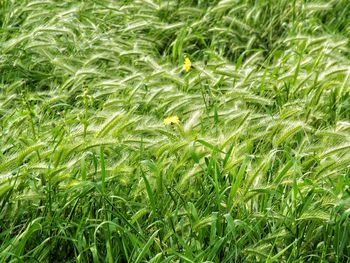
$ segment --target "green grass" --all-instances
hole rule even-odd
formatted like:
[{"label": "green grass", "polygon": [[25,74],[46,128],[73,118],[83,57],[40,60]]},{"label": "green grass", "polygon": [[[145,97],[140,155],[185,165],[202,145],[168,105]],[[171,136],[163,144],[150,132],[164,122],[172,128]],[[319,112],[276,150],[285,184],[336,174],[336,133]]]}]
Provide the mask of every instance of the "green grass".
[{"label": "green grass", "polygon": [[[0,262],[316,262],[350,262],[350,4],[348,0],[328,1],[261,1],[241,0],[185,1],[127,0],[56,1],[2,0],[0,7]],[[163,119],[174,114],[182,121],[177,125],[164,125]],[[185,56],[192,60],[192,68],[187,74],[181,69]]]}]

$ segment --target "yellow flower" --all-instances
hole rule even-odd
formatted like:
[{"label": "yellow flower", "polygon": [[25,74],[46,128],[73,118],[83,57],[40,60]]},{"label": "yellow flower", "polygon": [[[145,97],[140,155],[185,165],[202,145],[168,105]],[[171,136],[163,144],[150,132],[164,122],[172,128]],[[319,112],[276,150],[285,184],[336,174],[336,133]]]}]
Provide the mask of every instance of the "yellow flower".
[{"label": "yellow flower", "polygon": [[164,122],[165,125],[178,124],[180,123],[180,121],[178,117],[179,116],[170,116],[166,118],[165,118],[163,122]]},{"label": "yellow flower", "polygon": [[184,64],[183,65],[183,69],[185,72],[189,72],[190,68],[191,70],[191,65],[192,65],[190,60],[189,58],[185,58]]}]

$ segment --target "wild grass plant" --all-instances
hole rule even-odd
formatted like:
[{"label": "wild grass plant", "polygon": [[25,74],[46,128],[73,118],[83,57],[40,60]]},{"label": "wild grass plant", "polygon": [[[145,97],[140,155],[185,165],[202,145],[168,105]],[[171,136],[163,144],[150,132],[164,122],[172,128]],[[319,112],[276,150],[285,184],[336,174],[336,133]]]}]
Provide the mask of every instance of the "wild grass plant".
[{"label": "wild grass plant", "polygon": [[79,1],[73,0],[57,1],[1,0],[0,6],[0,262],[314,262],[350,262],[350,4],[349,0],[325,1],[282,0],[278,1],[225,0],[169,1],[143,0],[126,1],[103,0]]}]

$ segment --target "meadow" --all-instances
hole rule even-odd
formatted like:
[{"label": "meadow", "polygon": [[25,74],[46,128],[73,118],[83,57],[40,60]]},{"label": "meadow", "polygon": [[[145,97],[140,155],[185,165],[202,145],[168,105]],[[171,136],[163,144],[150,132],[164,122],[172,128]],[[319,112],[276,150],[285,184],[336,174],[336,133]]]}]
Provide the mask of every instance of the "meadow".
[{"label": "meadow", "polygon": [[0,262],[170,262],[350,262],[350,4],[348,0],[315,1],[293,0],[83,0],[0,0]]}]

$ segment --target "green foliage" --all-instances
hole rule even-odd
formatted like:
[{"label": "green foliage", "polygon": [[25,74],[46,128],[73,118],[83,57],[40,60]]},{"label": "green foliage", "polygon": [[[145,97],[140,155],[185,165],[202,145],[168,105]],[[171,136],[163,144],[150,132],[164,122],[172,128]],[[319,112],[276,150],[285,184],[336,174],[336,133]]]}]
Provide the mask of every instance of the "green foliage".
[{"label": "green foliage", "polygon": [[[349,1],[252,1],[248,0],[178,1],[137,0],[133,1],[98,0],[92,1],[24,1],[0,1],[0,262],[345,262],[350,261],[350,90]],[[180,124],[164,125],[163,120],[172,115],[179,116]],[[187,73],[181,68],[186,57],[192,61],[192,68]]]}]

